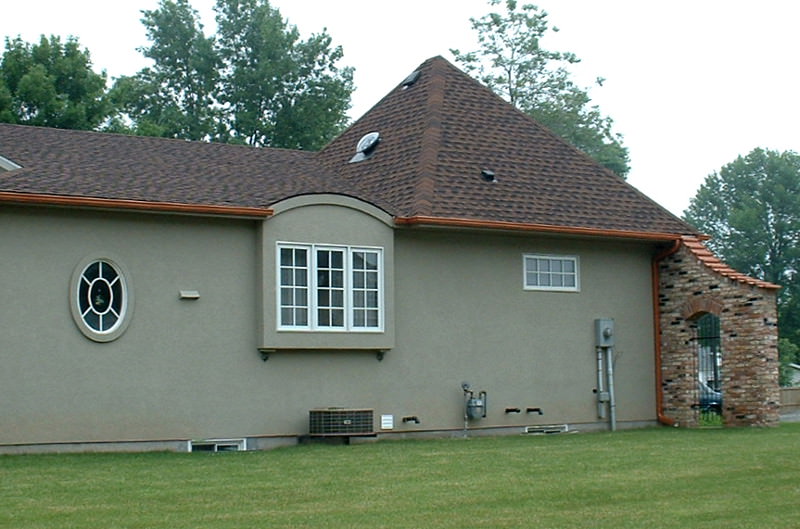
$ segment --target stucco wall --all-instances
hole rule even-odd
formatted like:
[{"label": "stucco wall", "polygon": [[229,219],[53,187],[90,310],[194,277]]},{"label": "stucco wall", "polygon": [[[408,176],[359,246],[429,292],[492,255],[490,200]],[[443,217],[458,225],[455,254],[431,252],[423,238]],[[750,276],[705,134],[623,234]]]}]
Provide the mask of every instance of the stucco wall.
[{"label": "stucco wall", "polygon": [[[475,389],[487,391],[491,409],[482,425],[597,422],[595,393],[596,368],[593,327],[595,318],[614,317],[617,330],[616,366],[619,421],[646,421],[655,419],[651,289],[649,269],[650,251],[645,245],[603,243],[535,237],[405,231],[396,234],[397,347],[383,361],[398,365],[391,384],[405,389],[415,406],[401,409],[398,402],[390,408],[394,413],[412,413],[435,423],[457,428],[460,416],[460,382],[469,381]],[[547,292],[523,290],[522,257],[525,253],[575,255],[580,257],[581,292]],[[505,414],[505,407],[541,407],[545,415]]]},{"label": "stucco wall", "polygon": [[[0,320],[3,326],[0,351],[0,445],[53,443],[287,436],[307,434],[309,409],[333,406],[374,408],[377,428],[385,434],[463,429],[463,380],[488,393],[487,418],[471,422],[470,429],[559,423],[605,428],[596,415],[593,319],[613,317],[617,326],[616,369],[618,421],[635,425],[655,421],[654,358],[649,245],[533,236],[393,229],[371,212],[330,204],[293,208],[282,218],[291,222],[260,221],[7,207],[0,210]],[[385,244],[392,328],[362,351],[312,336],[302,347],[277,348],[264,363],[258,351],[273,319],[262,307],[275,302],[268,293],[275,272],[265,265],[264,246],[278,240],[313,241],[318,236],[326,243]],[[112,342],[98,344],[81,334],[70,315],[68,288],[75,266],[87,256],[111,252],[126,265],[137,299],[127,332]],[[581,292],[540,292],[523,290],[522,256],[525,252],[579,255],[581,270]],[[380,415],[393,415],[394,429],[380,430]],[[199,300],[179,300],[179,290],[198,290]],[[541,407],[544,415],[525,414],[526,407]],[[375,344],[386,351],[381,361],[375,353]],[[319,215],[332,220],[320,229]],[[521,408],[521,413],[506,413],[505,408]],[[401,422],[412,415],[421,422]]]},{"label": "stucco wall", "polygon": [[723,418],[726,425],[735,426],[750,425],[769,426],[778,424],[780,403],[778,376],[777,315],[775,291],[746,284],[720,275],[705,266],[686,248],[682,247],[679,251],[667,257],[659,264],[660,286],[659,303],[661,314],[662,371],[665,415],[682,425],[693,426],[698,424],[697,404],[698,400],[696,362],[696,349],[692,344],[694,319],[706,312],[719,316],[721,329]]},{"label": "stucco wall", "polygon": [[[0,315],[3,330],[0,349],[1,443],[186,438],[264,431],[264,422],[255,418],[249,397],[241,388],[257,388],[254,325],[256,266],[256,229],[254,221],[209,220],[197,218],[3,207],[0,211],[0,282],[3,299]],[[137,301],[127,331],[113,343],[95,343],[81,334],[70,315],[68,288],[74,268],[84,257],[112,253],[127,267]],[[200,299],[179,300],[179,289],[198,290]]]}]

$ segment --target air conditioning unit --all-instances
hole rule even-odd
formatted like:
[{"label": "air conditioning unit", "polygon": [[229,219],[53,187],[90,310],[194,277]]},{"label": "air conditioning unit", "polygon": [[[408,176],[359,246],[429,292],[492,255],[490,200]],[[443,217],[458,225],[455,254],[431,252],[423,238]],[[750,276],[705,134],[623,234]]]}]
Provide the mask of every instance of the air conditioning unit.
[{"label": "air conditioning unit", "polygon": [[309,411],[309,431],[311,436],[370,436],[375,435],[373,424],[374,409],[328,408],[320,408]]}]

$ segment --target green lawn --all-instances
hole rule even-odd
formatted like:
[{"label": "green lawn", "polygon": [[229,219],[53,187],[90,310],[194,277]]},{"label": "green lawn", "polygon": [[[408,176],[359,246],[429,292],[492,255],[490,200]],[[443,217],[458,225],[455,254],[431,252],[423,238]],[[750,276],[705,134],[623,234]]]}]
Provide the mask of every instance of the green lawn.
[{"label": "green lawn", "polygon": [[687,430],[666,428],[606,433],[414,441],[391,441],[343,446],[307,445],[264,452],[179,454],[173,453],[0,456],[0,527],[18,529],[57,528],[196,528],[372,528],[535,528],[539,529],[600,528],[795,528],[800,526],[800,426],[800,422],[771,429],[729,429]]}]

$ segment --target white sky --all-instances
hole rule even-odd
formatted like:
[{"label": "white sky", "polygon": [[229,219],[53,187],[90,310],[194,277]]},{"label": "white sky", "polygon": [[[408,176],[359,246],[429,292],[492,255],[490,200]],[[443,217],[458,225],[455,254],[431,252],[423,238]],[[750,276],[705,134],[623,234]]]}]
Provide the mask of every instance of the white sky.
[{"label": "white sky", "polygon": [[[583,61],[573,69],[574,78],[587,87],[598,75],[607,79],[602,87],[593,87],[590,93],[604,114],[612,118],[630,152],[632,169],[627,181],[679,216],[706,176],[756,147],[800,151],[800,2],[787,0],[680,0],[665,2],[640,0],[528,0],[548,12],[550,23],[561,30],[543,42],[548,50],[573,52]],[[477,48],[477,38],[468,20],[490,12],[487,0],[274,0],[270,3],[305,35],[327,29],[334,42],[344,48],[343,66],[356,67],[352,118],[361,116],[429,56],[441,55],[453,62],[449,48],[471,51]],[[77,36],[82,46],[89,49],[96,70],[106,69],[110,77],[133,74],[147,63],[136,48],[147,45],[140,10],[156,8],[159,0],[4,0],[0,13],[0,37],[21,35],[28,42],[37,41],[40,35]],[[212,0],[191,0],[208,30],[214,27]]]}]

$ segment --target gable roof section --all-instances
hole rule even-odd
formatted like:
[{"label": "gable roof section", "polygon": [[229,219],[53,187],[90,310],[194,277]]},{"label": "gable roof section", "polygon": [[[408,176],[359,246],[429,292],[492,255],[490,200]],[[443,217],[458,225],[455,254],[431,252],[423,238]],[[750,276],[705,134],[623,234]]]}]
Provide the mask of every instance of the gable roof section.
[{"label": "gable roof section", "polygon": [[[409,86],[401,84],[341,135],[319,153],[320,163],[368,196],[391,203],[396,216],[407,221],[465,220],[494,226],[511,225],[671,234],[697,233],[695,229],[679,219],[616,176],[440,57],[435,57],[420,64],[418,80]],[[382,140],[370,159],[348,164],[360,137],[372,131],[380,132]],[[487,182],[480,177],[483,169],[493,171],[496,182]]]}]

